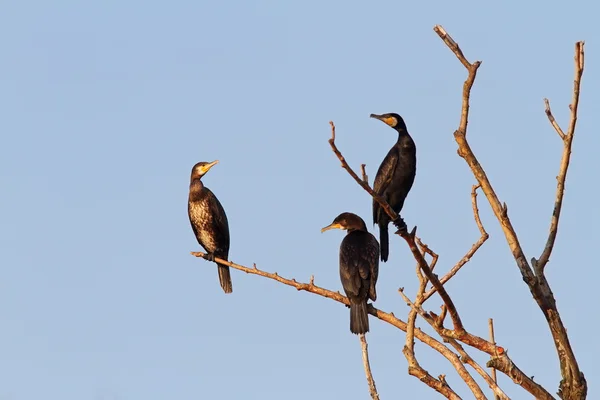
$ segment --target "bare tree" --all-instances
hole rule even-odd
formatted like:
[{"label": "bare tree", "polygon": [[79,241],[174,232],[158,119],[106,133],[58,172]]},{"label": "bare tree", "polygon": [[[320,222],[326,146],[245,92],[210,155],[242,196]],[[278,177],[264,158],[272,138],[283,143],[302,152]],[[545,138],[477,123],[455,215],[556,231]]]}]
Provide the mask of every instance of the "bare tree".
[{"label": "bare tree", "polygon": [[[476,399],[488,399],[483,389],[475,378],[476,374],[486,383],[495,399],[510,399],[497,384],[496,370],[505,375],[537,399],[554,399],[550,389],[544,388],[518,367],[503,348],[495,343],[492,320],[489,320],[491,338],[485,339],[469,332],[444,284],[454,277],[488,239],[488,235],[480,219],[477,199],[478,189],[484,194],[500,226],[524,281],[545,317],[557,351],[562,379],[558,384],[558,397],[565,400],[581,400],[587,397],[587,382],[579,367],[564,324],[558,311],[555,298],[544,272],[554,247],[564,195],[564,189],[576,125],[581,81],[584,67],[584,42],[575,43],[575,73],[569,126],[565,133],[554,118],[548,100],[544,98],[546,115],[563,143],[563,151],[557,178],[557,186],[547,242],[539,258],[527,260],[509,216],[507,204],[500,201],[482,165],[476,157],[467,140],[467,129],[470,107],[470,95],[481,61],[469,62],[458,45],[441,26],[435,25],[434,30],[467,70],[468,74],[463,87],[461,116],[458,128],[454,133],[459,155],[466,161],[476,181],[471,190],[471,197],[474,219],[481,236],[458,262],[440,278],[433,272],[439,256],[416,236],[416,226],[409,232],[402,230],[397,232],[407,243],[417,263],[416,274],[420,286],[413,301],[400,288],[400,294],[410,307],[406,321],[369,305],[369,314],[405,332],[406,340],[403,352],[408,363],[408,373],[449,399],[461,398],[450,386],[444,375],[433,377],[418,361],[413,347],[416,339],[438,352],[448,361],[468,387]],[[257,269],[256,264],[251,268],[217,258],[216,261],[245,272],[265,277],[296,288],[325,297],[346,305],[350,302],[342,294],[317,286],[312,276],[308,284]],[[377,201],[393,221],[399,217],[381,196],[369,186],[364,164],[361,165],[362,180],[351,167],[335,144],[335,127],[332,121],[329,144],[343,167],[355,181]],[[379,399],[369,362],[365,335],[360,335],[364,366],[371,398]],[[486,367],[491,368],[491,375],[466,352],[465,345],[489,356]],[[444,303],[439,315],[424,308],[427,300],[437,293]],[[418,316],[428,323],[440,338],[433,337],[414,327]],[[192,252],[197,258],[205,255],[200,252]]]}]

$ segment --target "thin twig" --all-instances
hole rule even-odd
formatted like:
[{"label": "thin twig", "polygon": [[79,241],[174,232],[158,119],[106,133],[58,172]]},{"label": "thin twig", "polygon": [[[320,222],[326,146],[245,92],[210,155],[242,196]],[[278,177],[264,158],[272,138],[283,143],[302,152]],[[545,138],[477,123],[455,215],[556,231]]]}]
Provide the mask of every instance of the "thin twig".
[{"label": "thin twig", "polygon": [[565,135],[561,128],[556,121],[552,113],[549,101],[547,98],[544,98],[545,108],[545,112],[552,126],[553,126],[557,133],[564,142],[565,139]]},{"label": "thin twig", "polygon": [[[495,345],[496,345],[494,332],[493,319],[489,318],[488,322],[489,334],[489,340]],[[497,379],[496,370],[493,368],[491,368],[491,373],[493,381],[497,384]],[[497,394],[496,396],[496,400],[500,400]]]},{"label": "thin twig", "polygon": [[[417,311],[416,308],[410,311],[408,315],[407,322],[406,340],[403,352],[407,360],[410,372],[410,368],[423,370],[422,368],[416,359],[414,348],[414,334],[417,315]],[[418,264],[415,272],[420,283],[415,302],[419,305],[421,304],[423,293],[428,282],[421,272],[420,266]],[[402,289],[400,289],[400,292],[404,298],[405,296]]]},{"label": "thin twig", "polygon": [[457,57],[462,64],[468,69],[472,66],[466,58],[458,45],[454,40],[445,30],[441,25],[435,25],[434,30]]},{"label": "thin twig", "polygon": [[[360,334],[359,336],[361,344],[362,352],[363,365],[365,372],[367,381],[369,388],[369,392],[373,400],[379,400],[379,396],[376,388],[374,378],[371,371],[369,359],[368,354],[368,346],[365,334]],[[361,164],[361,169],[362,179],[364,183],[368,185],[368,177],[366,173],[366,164]]]},{"label": "thin twig", "polygon": [[559,221],[564,194],[564,190],[566,178],[570,160],[572,143],[574,137],[579,99],[581,80],[583,74],[584,60],[584,42],[577,42],[575,48],[575,74],[572,103],[570,104],[571,115],[568,133],[565,135],[554,119],[547,99],[545,99],[546,105],[546,113],[550,121],[561,137],[564,145],[557,182],[557,186],[555,198],[555,202],[550,225],[550,232],[544,249],[542,254],[538,260],[533,262],[537,275],[544,269],[549,259],[552,252],[557,234]]},{"label": "thin twig", "polygon": [[465,330],[457,310],[451,298],[439,280],[436,274],[433,273],[423,256],[420,252],[415,242],[416,226],[411,232],[401,231],[396,232],[403,237],[409,246],[414,258],[416,259],[425,275],[436,289],[447,308],[454,325],[454,330],[459,334],[463,334]]},{"label": "thin twig", "polygon": [[[462,259],[458,261],[458,263],[454,265],[446,275],[439,280],[443,285],[452,278],[474,255],[484,243],[488,240],[489,236],[484,228],[480,218],[477,200],[477,190],[481,186],[478,184],[472,186],[471,197],[474,218],[481,234],[480,238],[475,242]],[[429,299],[436,291],[436,287],[432,287],[425,295],[425,300]]]},{"label": "thin twig", "polygon": [[390,217],[394,221],[399,217],[383,197],[374,192],[367,182],[361,180],[358,176],[349,165],[346,161],[344,157],[338,149],[335,143],[335,137],[336,133],[335,128],[333,121],[330,121],[331,131],[331,138],[329,139],[329,143],[333,151],[341,163],[342,168],[344,168],[359,185],[366,191],[379,203],[382,208]]},{"label": "thin twig", "polygon": [[360,334],[359,337],[361,345],[362,353],[363,364],[365,371],[370,394],[373,400],[379,400],[379,396],[376,387],[374,379],[371,371],[368,353],[368,346],[366,338],[364,334]]},{"label": "thin twig", "polygon": [[430,264],[430,269],[433,271],[436,265],[439,258],[439,255],[432,250],[431,249],[428,245],[422,242],[420,238],[416,237],[415,236],[416,243],[417,243],[424,253],[429,254],[432,258],[432,260]]},{"label": "thin twig", "polygon": [[368,176],[366,172],[366,164],[361,164],[361,168],[362,180],[365,184],[369,185],[368,178]]}]

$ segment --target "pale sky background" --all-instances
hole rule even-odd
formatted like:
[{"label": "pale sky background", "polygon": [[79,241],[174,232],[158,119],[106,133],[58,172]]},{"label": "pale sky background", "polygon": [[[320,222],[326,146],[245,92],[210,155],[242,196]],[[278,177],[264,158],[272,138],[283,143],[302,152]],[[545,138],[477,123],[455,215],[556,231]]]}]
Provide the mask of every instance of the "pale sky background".
[{"label": "pale sky background", "polygon": [[[479,237],[471,213],[470,192],[474,179],[457,152],[452,133],[459,122],[461,90],[467,72],[431,29],[439,23],[459,42],[470,61],[483,60],[473,92],[469,140],[510,213],[527,257],[539,257],[546,239],[562,145],[545,117],[542,98],[549,97],[558,120],[566,130],[572,85],[574,41],[586,40],[586,62],[578,126],[558,241],[547,272],[581,367],[589,380],[589,399],[598,398],[597,281],[600,277],[594,250],[599,241],[598,132],[593,123],[600,106],[598,7],[594,2],[413,2],[155,1],[18,1],[0,3],[0,95],[2,143],[0,147],[0,344],[0,400],[259,399],[368,399],[358,337],[349,332],[349,310],[338,303],[258,277],[232,270],[234,294],[225,296],[218,283],[216,266],[188,255],[199,247],[189,225],[186,207],[190,168],[198,161],[221,160],[204,179],[224,205],[231,225],[231,260],[305,281],[314,273],[317,284],[340,291],[337,252],[344,233],[319,231],[343,210],[358,213],[370,224],[371,199],[340,167],[328,144],[330,119],[338,125],[338,145],[354,168],[364,162],[371,177],[397,136],[369,113],[401,113],[418,147],[418,173],[403,213],[409,226],[418,225],[422,239],[440,254],[439,274],[450,268]],[[491,239],[447,287],[470,331],[486,337],[488,317],[496,319],[496,338],[522,370],[555,393],[560,379],[556,354],[544,318],[522,280],[484,196],[479,196],[482,217]],[[370,357],[381,398],[436,399],[441,397],[408,373],[403,353],[404,333],[371,317]],[[381,267],[376,306],[406,319],[408,309],[396,291],[401,285],[413,296],[416,286],[413,260],[404,241],[392,238],[389,262]],[[450,385],[466,398],[472,397],[446,360],[417,342],[416,357],[432,375],[447,374]],[[513,399],[529,399],[529,395],[502,375],[499,381]],[[440,299],[436,295],[425,305],[438,312]]]}]

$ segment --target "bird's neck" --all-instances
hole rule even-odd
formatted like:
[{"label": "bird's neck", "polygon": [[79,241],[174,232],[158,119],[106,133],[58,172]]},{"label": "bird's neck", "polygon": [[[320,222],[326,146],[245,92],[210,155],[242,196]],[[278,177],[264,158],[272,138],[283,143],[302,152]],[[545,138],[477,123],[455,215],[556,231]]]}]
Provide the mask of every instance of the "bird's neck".
[{"label": "bird's neck", "polygon": [[190,195],[195,194],[199,194],[204,188],[204,186],[202,182],[199,178],[196,178],[191,180],[190,185]]},{"label": "bird's neck", "polygon": [[402,128],[397,128],[399,129],[396,129],[398,133],[398,140],[400,140],[404,137],[410,136],[409,135],[406,129]]},{"label": "bird's neck", "polygon": [[398,136],[397,145],[403,147],[412,145],[413,140],[412,139],[412,138],[406,130],[398,130]]},{"label": "bird's neck", "polygon": [[367,231],[366,227],[364,224],[361,226],[354,226],[347,229],[347,231],[348,233],[362,231]]}]

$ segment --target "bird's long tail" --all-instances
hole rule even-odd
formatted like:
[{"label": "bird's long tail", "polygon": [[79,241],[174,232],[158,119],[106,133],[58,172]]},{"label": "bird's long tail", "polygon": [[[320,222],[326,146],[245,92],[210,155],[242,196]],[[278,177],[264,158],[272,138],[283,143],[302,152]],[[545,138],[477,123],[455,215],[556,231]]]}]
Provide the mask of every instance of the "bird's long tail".
[{"label": "bird's long tail", "polygon": [[218,264],[218,271],[220,284],[225,293],[232,293],[232,282],[230,274],[230,268],[227,266],[222,264]]},{"label": "bird's long tail", "polygon": [[387,223],[383,224],[384,223],[380,223],[379,227],[380,233],[380,251],[381,259],[383,262],[387,262],[389,253],[389,242],[388,225]]},{"label": "bird's long tail", "polygon": [[358,303],[350,303],[350,331],[355,334],[363,334],[369,332],[369,324],[367,307],[367,303],[366,299]]}]

